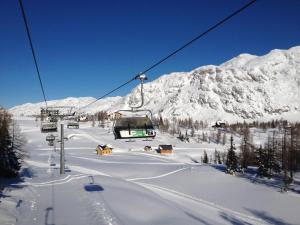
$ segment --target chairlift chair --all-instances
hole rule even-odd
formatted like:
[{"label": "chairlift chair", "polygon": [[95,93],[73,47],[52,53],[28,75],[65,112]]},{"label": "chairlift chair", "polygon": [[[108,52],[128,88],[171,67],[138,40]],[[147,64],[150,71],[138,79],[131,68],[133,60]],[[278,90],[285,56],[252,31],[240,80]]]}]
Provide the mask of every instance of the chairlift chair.
[{"label": "chairlift chair", "polygon": [[[142,138],[155,138],[156,134],[154,127],[150,118],[146,116],[139,116],[141,117],[135,116],[131,116],[133,117],[122,117],[115,120],[113,131],[115,136],[115,139],[123,139]],[[143,111],[145,110],[141,110],[139,111]]]},{"label": "chairlift chair", "polygon": [[46,109],[42,108],[41,109],[41,131],[42,133],[57,132],[57,117],[56,117],[59,113],[59,111],[57,110],[49,110],[47,107]]},{"label": "chairlift chair", "polygon": [[150,110],[142,109],[144,110],[140,109],[144,104],[144,100],[143,87],[144,80],[147,80],[147,78],[144,74],[140,74],[135,78],[140,80],[141,84],[141,104],[138,106],[131,106],[131,110],[120,110],[115,113],[126,112],[128,112],[132,114],[137,113],[143,112],[147,112],[150,113],[150,118],[146,115],[140,116],[136,116],[124,117],[122,116],[114,119],[113,132],[116,140],[117,139],[122,139],[145,138],[155,138],[156,134],[152,121],[152,113]]},{"label": "chairlift chair", "polygon": [[69,121],[67,124],[67,128],[69,129],[74,128],[75,129],[79,129],[79,122],[78,122],[74,120],[75,121]]},{"label": "chairlift chair", "polygon": [[41,131],[42,133],[57,132],[57,123],[55,122],[41,122]]},{"label": "chairlift chair", "polygon": [[46,137],[46,141],[54,141],[55,140],[55,136],[52,134],[48,134]]}]

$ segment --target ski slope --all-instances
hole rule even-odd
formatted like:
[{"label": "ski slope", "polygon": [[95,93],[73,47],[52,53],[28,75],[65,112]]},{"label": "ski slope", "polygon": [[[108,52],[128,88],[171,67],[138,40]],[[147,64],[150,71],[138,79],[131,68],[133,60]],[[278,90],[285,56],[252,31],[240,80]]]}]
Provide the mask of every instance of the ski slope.
[{"label": "ski slope", "polygon": [[[214,144],[183,143],[171,136],[159,133],[157,139],[150,141],[138,140],[134,142],[127,142],[123,140],[114,140],[112,133],[108,128],[91,127],[89,123],[82,124],[79,130],[65,128],[65,136],[70,138],[65,142],[66,164],[66,171],[64,175],[59,175],[59,143],[56,148],[48,146],[45,140],[46,134],[41,134],[37,122],[28,119],[16,121],[20,124],[23,135],[27,138],[26,150],[30,153],[30,158],[26,159],[23,172],[24,180],[20,182],[15,182],[5,189],[3,194],[10,197],[1,198],[0,209],[0,224],[16,224],[20,225],[51,224],[94,225],[98,224],[109,225],[129,224],[134,225],[146,224],[153,225],[212,224],[299,224],[300,195],[292,192],[283,194],[276,188],[254,182],[245,178],[230,176],[213,166],[194,163],[195,159],[199,160],[205,149],[209,154],[221,147]],[[143,152],[143,146],[150,145],[155,148],[160,144],[172,144],[176,146],[173,155],[163,156],[153,152]],[[105,156],[99,156],[95,154],[95,145],[110,143],[114,147],[113,154]]]}]

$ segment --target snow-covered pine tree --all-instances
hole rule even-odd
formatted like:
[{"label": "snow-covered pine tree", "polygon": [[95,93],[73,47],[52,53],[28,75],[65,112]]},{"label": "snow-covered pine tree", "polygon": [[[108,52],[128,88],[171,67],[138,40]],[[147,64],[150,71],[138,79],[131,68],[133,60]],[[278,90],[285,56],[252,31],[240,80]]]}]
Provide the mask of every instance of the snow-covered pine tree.
[{"label": "snow-covered pine tree", "polygon": [[235,149],[236,149],[234,145],[233,144],[233,136],[231,136],[230,141],[230,148],[228,150],[226,164],[226,168],[227,166],[226,171],[227,173],[234,174],[236,172],[237,168],[237,158],[235,153]]}]

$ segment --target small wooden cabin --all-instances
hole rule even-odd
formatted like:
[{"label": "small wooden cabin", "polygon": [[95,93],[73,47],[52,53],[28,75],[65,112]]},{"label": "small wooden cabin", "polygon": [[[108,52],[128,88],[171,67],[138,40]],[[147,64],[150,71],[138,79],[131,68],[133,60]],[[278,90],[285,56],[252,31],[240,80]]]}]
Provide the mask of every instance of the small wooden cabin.
[{"label": "small wooden cabin", "polygon": [[171,145],[159,145],[159,153],[162,154],[171,154],[173,151],[173,146]]},{"label": "small wooden cabin", "polygon": [[96,153],[99,155],[107,155],[112,153],[112,147],[109,145],[98,145],[96,148]]}]

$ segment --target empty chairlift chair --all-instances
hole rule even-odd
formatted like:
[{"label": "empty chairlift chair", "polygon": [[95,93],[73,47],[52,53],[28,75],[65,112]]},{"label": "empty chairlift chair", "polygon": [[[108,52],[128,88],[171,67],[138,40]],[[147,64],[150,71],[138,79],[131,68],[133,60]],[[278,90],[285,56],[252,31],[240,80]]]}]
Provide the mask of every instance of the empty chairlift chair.
[{"label": "empty chairlift chair", "polygon": [[55,122],[50,122],[44,121],[42,122],[41,123],[41,132],[44,133],[53,132],[57,132],[57,123]]},{"label": "empty chairlift chair", "polygon": [[155,138],[156,134],[153,124],[151,120],[152,116],[152,111],[145,109],[141,109],[144,104],[144,99],[143,86],[144,80],[148,80],[145,74],[140,74],[134,78],[139,79],[141,83],[141,91],[140,89],[141,97],[141,101],[140,105],[136,106],[130,106],[131,110],[120,110],[115,113],[120,114],[120,112],[125,112],[133,114],[138,114],[142,112],[145,113],[145,112],[150,113],[150,117],[147,116],[147,114],[142,116],[129,116],[125,117],[121,116],[115,117],[113,129],[115,139],[121,139],[144,138]]},{"label": "empty chairlift chair", "polygon": [[79,129],[79,123],[76,121],[69,121],[67,124],[67,128],[70,128],[68,129],[72,128]]},{"label": "empty chairlift chair", "polygon": [[114,131],[115,139],[122,139],[141,138],[153,138],[157,135],[156,134],[154,127],[150,118],[146,117],[125,117],[117,119],[116,120],[114,127]]}]

